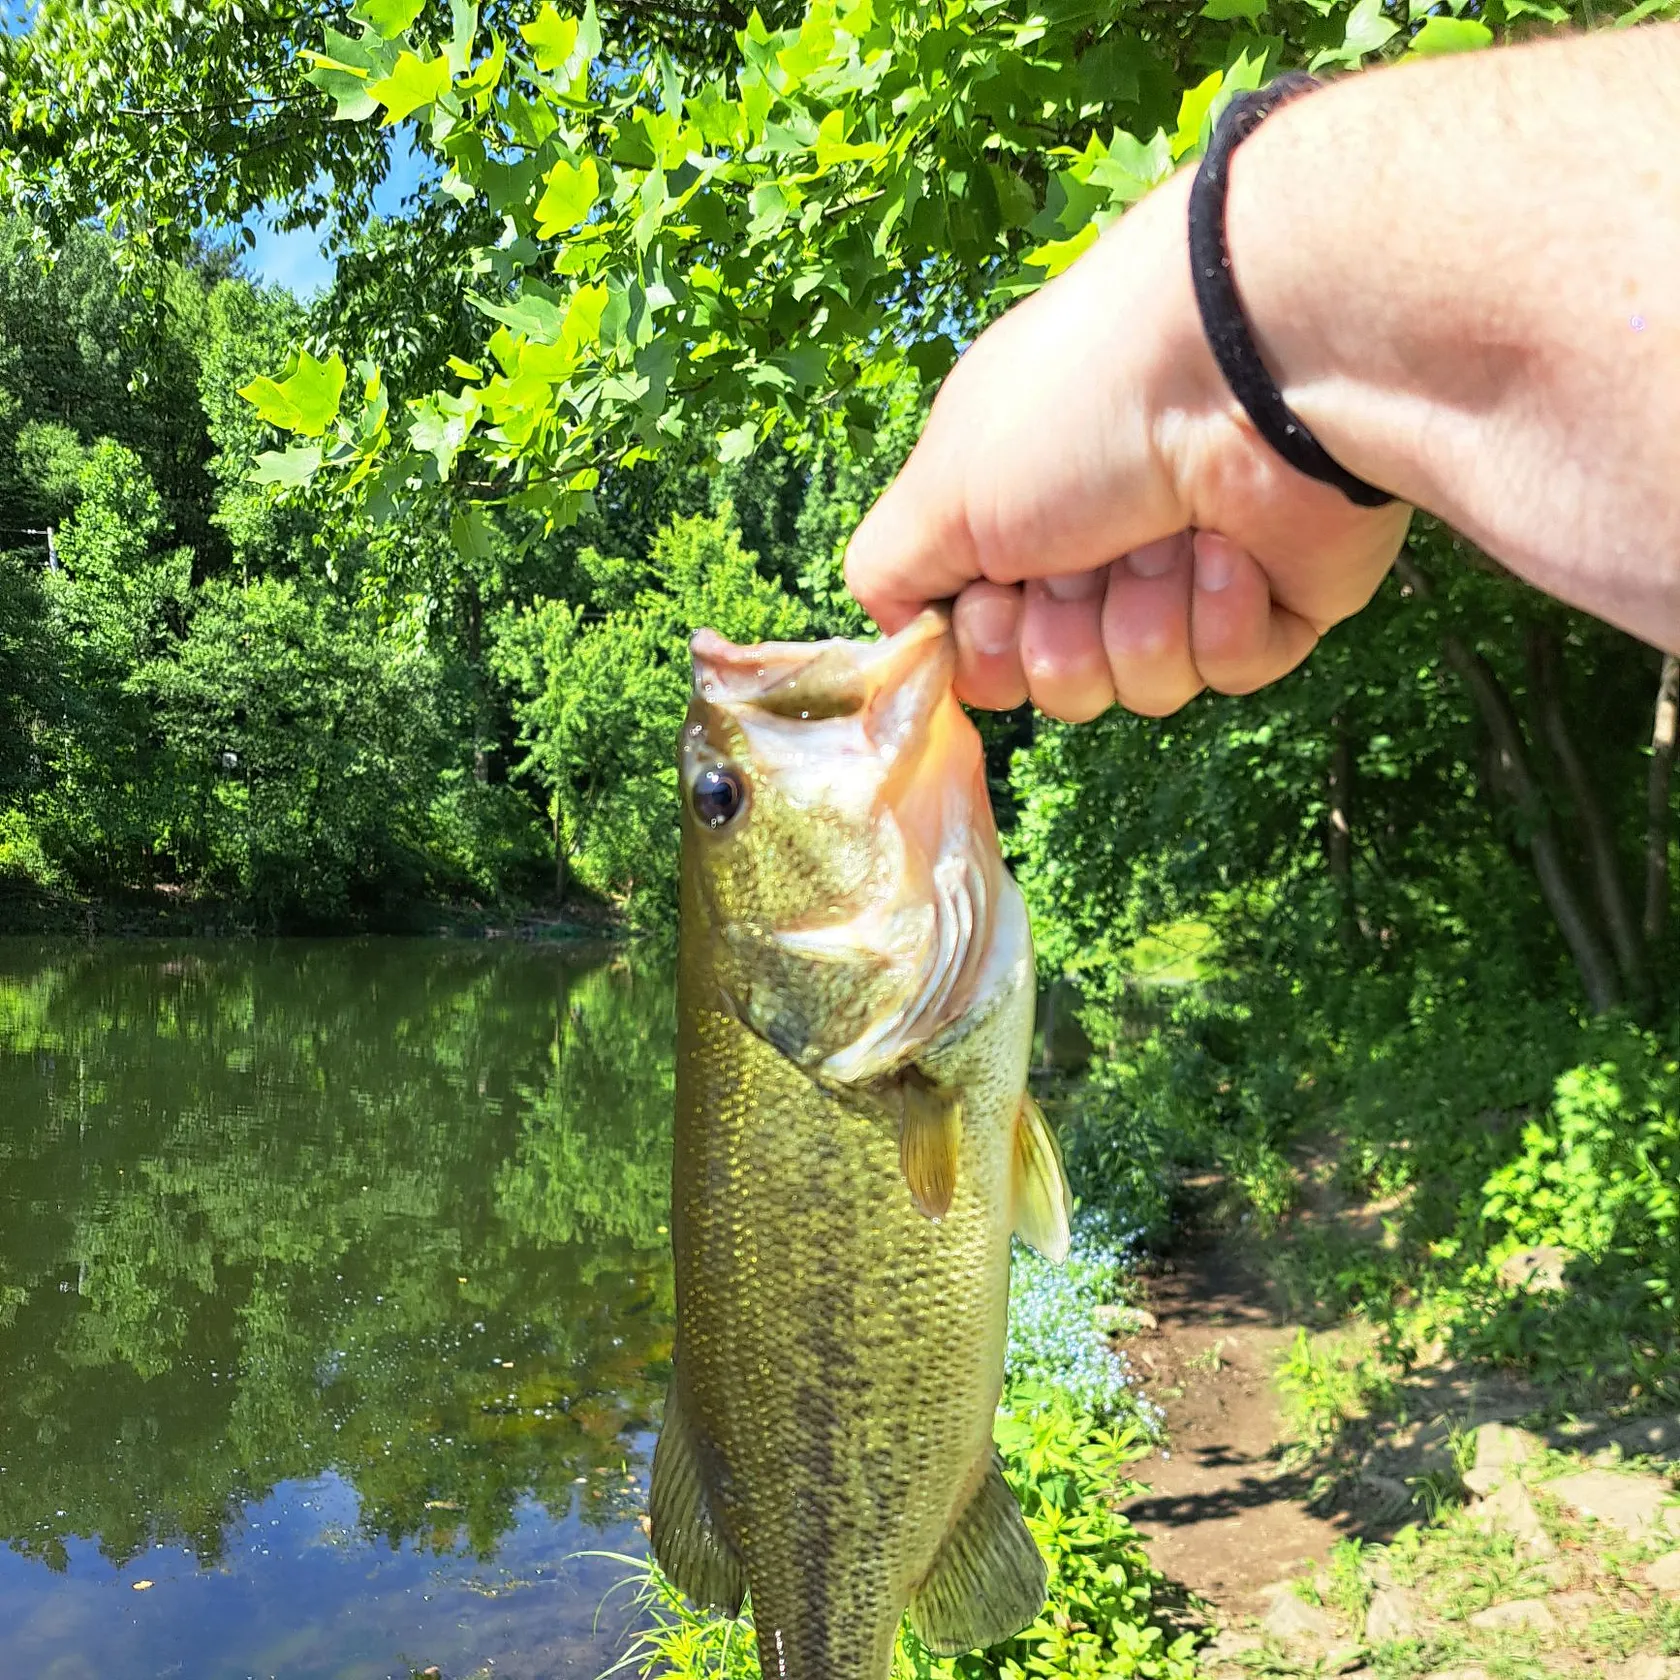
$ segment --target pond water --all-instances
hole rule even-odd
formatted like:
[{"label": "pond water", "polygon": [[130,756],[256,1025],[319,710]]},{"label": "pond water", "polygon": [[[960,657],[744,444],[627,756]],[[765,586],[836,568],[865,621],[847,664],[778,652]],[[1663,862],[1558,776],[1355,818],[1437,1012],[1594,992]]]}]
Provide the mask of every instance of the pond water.
[{"label": "pond water", "polygon": [[46,1680],[261,1676],[376,1680],[438,1668],[444,1676],[595,1677],[623,1652],[636,1615],[618,1554],[643,1552],[639,1512],[671,1347],[672,1301],[667,1231],[673,1002],[669,972],[638,956],[582,957],[549,947],[422,941],[56,945],[0,939],[0,1539],[0,1674]]}]

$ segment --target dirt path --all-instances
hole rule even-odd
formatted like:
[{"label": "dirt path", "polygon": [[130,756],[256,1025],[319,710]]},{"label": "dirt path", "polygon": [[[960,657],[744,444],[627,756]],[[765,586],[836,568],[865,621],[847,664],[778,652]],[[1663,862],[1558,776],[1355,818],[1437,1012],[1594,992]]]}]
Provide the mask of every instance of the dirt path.
[{"label": "dirt path", "polygon": [[1165,1574],[1217,1608],[1223,1621],[1262,1609],[1264,1589],[1326,1554],[1345,1528],[1307,1511],[1305,1480],[1278,1463],[1282,1429],[1272,1372],[1296,1331],[1278,1312],[1271,1293],[1238,1249],[1216,1240],[1174,1258],[1170,1269],[1150,1279],[1146,1304],[1159,1326],[1126,1344],[1144,1392],[1165,1411],[1170,1436],[1166,1448],[1137,1464],[1136,1473],[1151,1489],[1127,1505],[1127,1512],[1151,1541],[1151,1555]]}]

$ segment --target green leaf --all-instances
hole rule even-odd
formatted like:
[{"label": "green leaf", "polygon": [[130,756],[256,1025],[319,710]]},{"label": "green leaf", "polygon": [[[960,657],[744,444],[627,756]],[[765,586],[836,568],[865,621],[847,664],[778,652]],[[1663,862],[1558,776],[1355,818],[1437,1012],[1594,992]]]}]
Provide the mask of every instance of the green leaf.
[{"label": "green leaf", "polygon": [[532,24],[520,26],[519,33],[530,48],[537,68],[546,73],[562,67],[570,56],[578,36],[579,26],[577,18],[561,16],[550,0],[545,0],[541,10]]},{"label": "green leaf", "polygon": [[546,240],[575,227],[585,219],[598,196],[599,182],[597,166],[593,157],[587,155],[580,166],[563,159],[557,162],[545,177],[545,189],[535,209],[537,238]]},{"label": "green leaf", "polygon": [[467,99],[493,90],[500,82],[505,62],[506,50],[505,41],[498,35],[491,35],[491,53],[454,89],[458,96]]},{"label": "green leaf", "polygon": [[931,339],[919,341],[910,347],[907,358],[925,384],[935,383],[944,376],[957,359],[956,347],[947,335],[941,334]]},{"label": "green leaf", "polygon": [[1158,129],[1147,145],[1125,130],[1116,130],[1105,152],[1092,164],[1086,178],[1088,184],[1104,189],[1108,193],[1111,204],[1129,204],[1143,197],[1172,172],[1172,151],[1165,131]]},{"label": "green leaf", "polygon": [[405,50],[400,56],[391,74],[368,89],[369,96],[387,109],[381,126],[392,126],[422,107],[432,104],[448,89],[450,81],[449,65],[443,57],[423,61]]},{"label": "green leaf", "polygon": [[1045,279],[1053,278],[1071,266],[1099,237],[1099,230],[1094,222],[1088,223],[1071,237],[1045,243],[1027,254],[1024,260],[1026,264],[1045,269]]},{"label": "green leaf", "polygon": [[316,61],[316,67],[305,73],[304,80],[325,92],[336,101],[333,121],[363,121],[376,114],[379,106],[370,93],[366,72],[329,61],[319,54],[305,53],[305,57]]},{"label": "green leaf", "polygon": [[1640,4],[1615,19],[1611,27],[1622,28],[1632,26],[1654,16],[1680,15],[1680,0],[1641,0]]},{"label": "green leaf", "polygon": [[1234,20],[1257,21],[1266,14],[1268,0],[1208,0],[1201,10],[1201,16],[1217,21],[1229,21]]},{"label": "green leaf", "polygon": [[1348,17],[1342,47],[1322,50],[1311,60],[1311,68],[1316,69],[1328,64],[1356,65],[1366,56],[1381,49],[1398,33],[1400,26],[1382,14],[1382,0],[1360,0]]},{"label": "green leaf", "polygon": [[257,455],[250,477],[252,482],[294,488],[308,484],[321,465],[321,445],[313,444],[293,448],[284,452],[267,451]]},{"label": "green leaf", "polygon": [[476,0],[451,0],[452,35],[445,47],[445,56],[451,75],[457,77],[464,76],[469,68],[472,45],[478,29],[479,15]]},{"label": "green leaf", "polygon": [[529,338],[548,343],[560,343],[564,325],[564,317],[553,301],[536,292],[528,290],[510,303],[499,303],[470,292],[468,296],[473,305],[483,313]]},{"label": "green leaf", "polygon": [[1223,88],[1224,74],[1215,70],[1195,86],[1184,93],[1180,102],[1177,130],[1170,143],[1174,159],[1184,156],[1201,144],[1203,131],[1208,122],[1213,102]]},{"label": "green leaf", "polygon": [[451,538],[458,553],[465,559],[487,561],[494,558],[494,529],[481,507],[472,506],[455,514],[451,523]]},{"label": "green leaf", "polygon": [[1431,15],[1410,42],[1409,52],[1425,56],[1473,50],[1492,44],[1493,36],[1490,28],[1476,20]]},{"label": "green leaf", "polygon": [[279,428],[312,437],[320,436],[337,416],[346,379],[346,366],[337,352],[325,361],[318,360],[306,350],[300,350],[295,372],[279,383],[266,377],[258,377],[238,392],[256,408],[261,419]]},{"label": "green leaf", "polygon": [[319,62],[332,62],[341,67],[351,67],[363,70],[375,78],[388,74],[398,59],[398,50],[373,33],[350,37],[328,26],[323,29],[324,55],[305,51],[303,56]]},{"label": "green leaf", "polygon": [[848,143],[845,138],[845,114],[837,108],[824,117],[818,128],[816,139],[816,164],[819,171],[825,171],[835,163],[849,161],[877,160],[888,148],[879,142]]},{"label": "green leaf", "polygon": [[368,25],[382,38],[388,40],[394,39],[412,24],[424,8],[425,0],[357,0],[349,15],[354,20]]},{"label": "green leaf", "polygon": [[747,422],[723,434],[718,440],[718,460],[726,465],[746,458],[753,454],[757,444],[757,430],[754,423]]}]

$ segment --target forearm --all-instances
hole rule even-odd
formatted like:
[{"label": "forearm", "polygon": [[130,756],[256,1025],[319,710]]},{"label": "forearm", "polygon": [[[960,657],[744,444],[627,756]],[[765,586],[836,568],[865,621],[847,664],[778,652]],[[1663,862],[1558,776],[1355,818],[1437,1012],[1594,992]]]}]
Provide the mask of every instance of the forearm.
[{"label": "forearm", "polygon": [[1234,273],[1264,357],[1295,408],[1347,468],[1444,518],[1534,583],[1662,645],[1680,648],[1680,26],[1663,26],[1404,66],[1355,78],[1290,105],[1267,121],[1235,154],[1227,220]]}]

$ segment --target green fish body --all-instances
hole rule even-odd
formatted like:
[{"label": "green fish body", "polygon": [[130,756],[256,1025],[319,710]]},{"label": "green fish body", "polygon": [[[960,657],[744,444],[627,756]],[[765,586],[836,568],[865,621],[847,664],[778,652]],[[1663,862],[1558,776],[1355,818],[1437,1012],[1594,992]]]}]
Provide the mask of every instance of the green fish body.
[{"label": "green fish body", "polygon": [[905,1610],[931,1648],[948,1653],[1002,1641],[1035,1618],[1044,1601],[1044,1567],[997,1466],[990,1433],[1002,1383],[1011,1230],[1053,1253],[1066,1252],[1067,1197],[1052,1139],[1025,1090],[1035,987],[1025,907],[997,852],[976,733],[950,693],[951,655],[943,621],[931,614],[889,641],[735,648],[704,631],[696,639],[696,695],[682,739],[685,816],[673,1222],[679,1317],[674,1371],[652,1479],[653,1545],[662,1567],[692,1599],[737,1613],[749,1589],[763,1670],[786,1680],[885,1680]]}]

